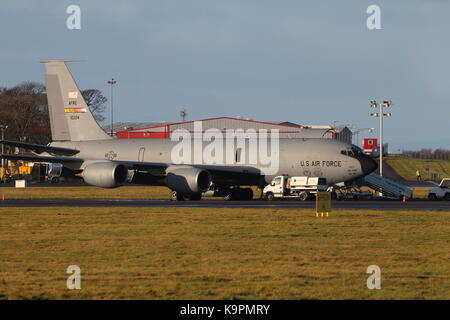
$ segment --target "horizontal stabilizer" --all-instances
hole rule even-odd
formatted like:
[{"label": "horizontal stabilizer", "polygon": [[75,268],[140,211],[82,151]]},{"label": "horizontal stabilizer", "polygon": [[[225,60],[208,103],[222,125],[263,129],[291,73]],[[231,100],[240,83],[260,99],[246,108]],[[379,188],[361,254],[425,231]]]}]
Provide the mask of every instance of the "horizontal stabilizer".
[{"label": "horizontal stabilizer", "polygon": [[26,143],[13,141],[0,140],[0,144],[2,144],[10,146],[22,148],[33,151],[38,154],[40,154],[43,152],[51,153],[51,154],[67,156],[72,156],[80,152],[79,151],[79,150],[67,148],[55,147],[48,146],[37,144]]}]

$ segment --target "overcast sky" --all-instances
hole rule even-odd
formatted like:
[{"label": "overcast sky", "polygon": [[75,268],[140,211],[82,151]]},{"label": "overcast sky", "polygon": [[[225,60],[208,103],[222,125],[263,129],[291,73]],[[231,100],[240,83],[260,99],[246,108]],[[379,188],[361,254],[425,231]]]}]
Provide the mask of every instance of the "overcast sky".
[{"label": "overcast sky", "polygon": [[[374,127],[378,129],[377,119],[369,117],[371,99],[390,99],[395,103],[390,111],[394,115],[385,121],[385,138],[393,152],[399,149],[450,147],[450,0],[357,0],[335,1],[197,0],[124,1],[0,0],[1,49],[0,54],[0,86],[11,86],[26,80],[43,82],[44,67],[36,62],[41,59],[75,59],[83,61],[69,66],[80,88],[99,88],[109,98],[107,80],[113,77],[118,81],[115,88],[115,121],[179,121],[179,110],[186,107],[189,120],[220,116],[239,116],[266,121],[290,121],[302,124],[332,124],[334,120],[359,128]],[[71,3],[81,7],[81,30],[70,30],[66,28],[67,8]],[[381,30],[369,30],[366,25],[367,7],[372,4],[381,6]]]}]

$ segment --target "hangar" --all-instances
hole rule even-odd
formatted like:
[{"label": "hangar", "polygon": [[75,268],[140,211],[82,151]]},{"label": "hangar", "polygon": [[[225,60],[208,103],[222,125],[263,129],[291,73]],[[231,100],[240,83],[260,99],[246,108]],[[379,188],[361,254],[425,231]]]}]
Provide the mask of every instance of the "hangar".
[{"label": "hangar", "polygon": [[[209,129],[217,129],[224,133],[230,129],[256,129],[254,130],[265,129],[269,130],[274,129],[279,130],[279,138],[326,138],[339,140],[348,143],[352,143],[352,131],[346,126],[334,127],[327,125],[301,125],[290,122],[269,122],[257,121],[249,119],[228,117],[223,117],[209,118],[198,120],[202,122],[202,130],[205,131]],[[122,130],[114,131],[118,139],[136,139],[157,138],[170,139],[172,132],[178,129],[184,129],[194,133],[194,121],[183,121],[181,122],[163,122],[157,123],[153,122],[149,123],[141,122],[133,123],[125,122],[114,124],[114,128],[121,128]],[[110,126],[105,126],[104,131],[109,132]]]}]

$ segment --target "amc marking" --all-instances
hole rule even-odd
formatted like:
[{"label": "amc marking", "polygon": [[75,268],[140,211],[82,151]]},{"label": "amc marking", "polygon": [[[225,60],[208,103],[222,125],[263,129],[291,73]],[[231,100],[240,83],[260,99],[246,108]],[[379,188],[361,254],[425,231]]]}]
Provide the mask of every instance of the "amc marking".
[{"label": "amc marking", "polygon": [[117,154],[113,151],[112,150],[110,151],[109,152],[105,154],[105,158],[109,160],[114,160],[117,156]]}]

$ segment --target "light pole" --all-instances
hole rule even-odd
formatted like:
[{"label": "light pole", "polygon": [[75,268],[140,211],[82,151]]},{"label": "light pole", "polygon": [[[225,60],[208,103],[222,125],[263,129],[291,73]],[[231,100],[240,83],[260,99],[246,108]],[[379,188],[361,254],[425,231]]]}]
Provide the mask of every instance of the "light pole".
[{"label": "light pole", "polygon": [[110,135],[113,136],[113,86],[117,81],[113,78],[110,80],[106,82],[111,85],[111,92],[110,96],[111,102],[111,126]]},{"label": "light pole", "polygon": [[180,115],[182,122],[185,122],[186,120],[187,112],[188,111],[184,108],[180,110]]},{"label": "light pole", "polygon": [[380,135],[379,147],[380,159],[380,176],[383,176],[383,123],[383,118],[385,117],[389,117],[393,114],[389,113],[384,113],[383,108],[386,108],[391,106],[392,105],[392,101],[384,100],[382,103],[378,104],[375,100],[371,100],[373,101],[370,101],[370,107],[375,108],[379,107],[379,112],[375,113],[370,113],[370,116],[377,117],[379,117],[380,121],[380,127],[379,131]]}]

